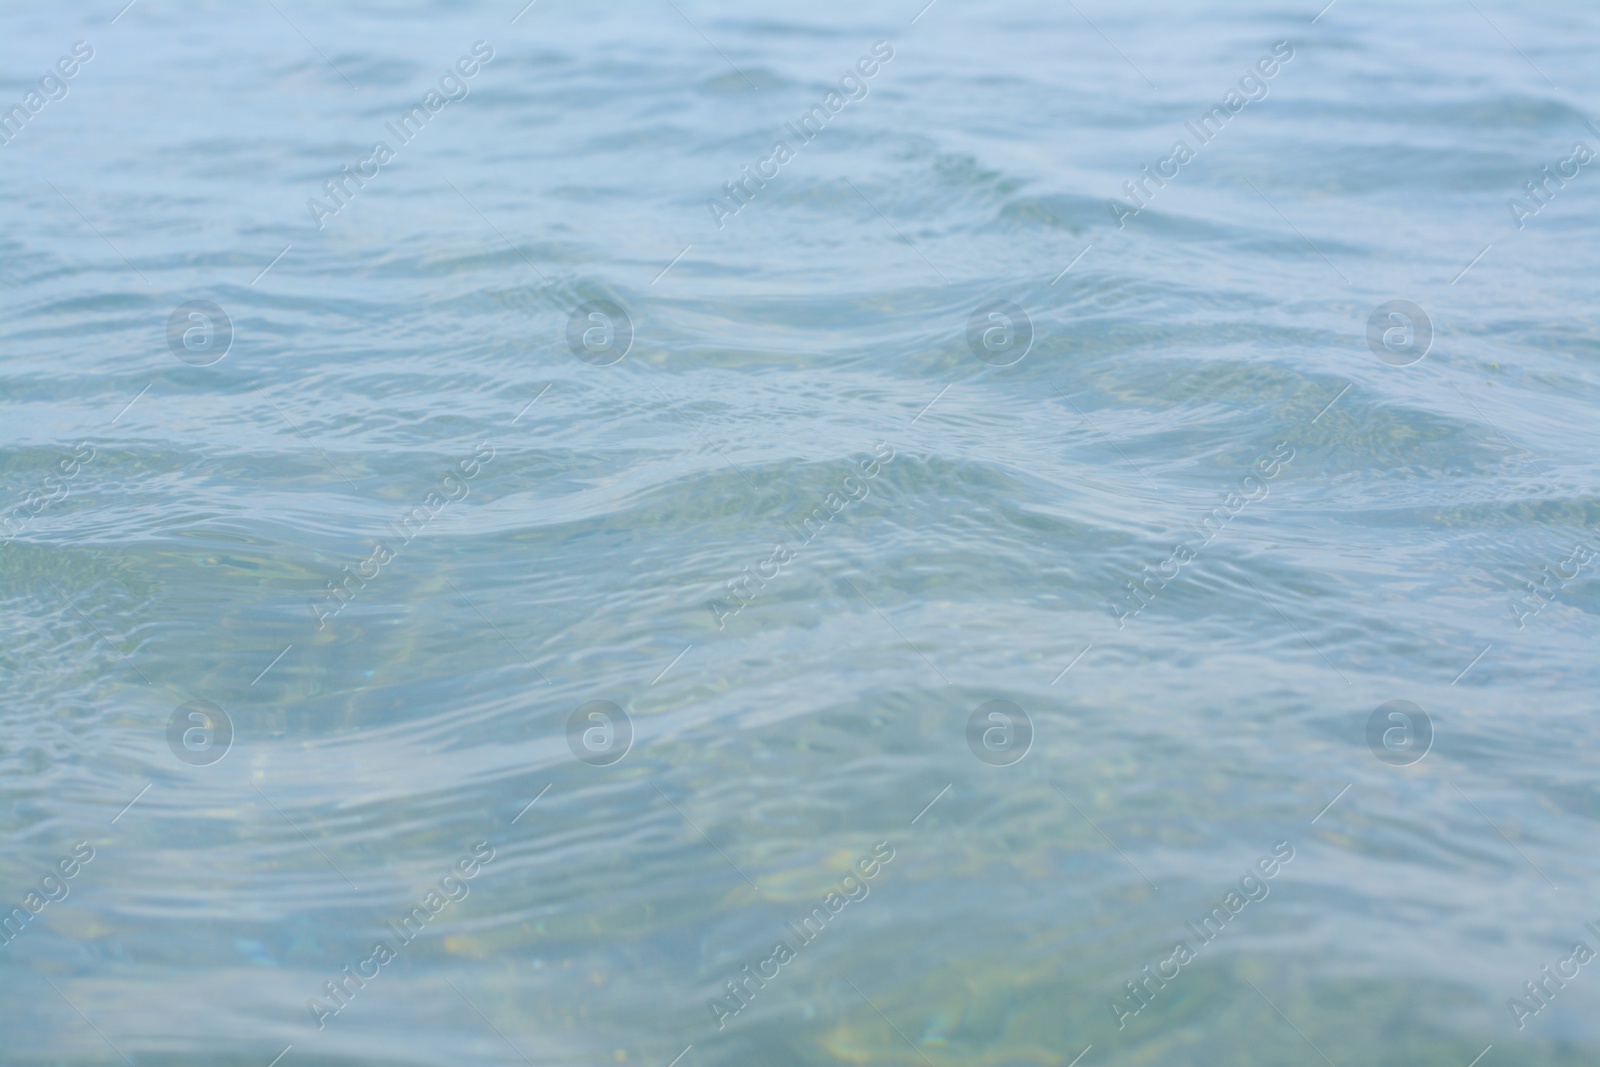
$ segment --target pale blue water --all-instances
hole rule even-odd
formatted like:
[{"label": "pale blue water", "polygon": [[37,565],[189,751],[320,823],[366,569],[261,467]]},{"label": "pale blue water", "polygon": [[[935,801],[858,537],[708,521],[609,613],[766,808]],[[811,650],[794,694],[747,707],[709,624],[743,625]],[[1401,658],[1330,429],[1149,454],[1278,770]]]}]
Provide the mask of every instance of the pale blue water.
[{"label": "pale blue water", "polygon": [[0,171],[0,598],[0,1064],[822,1065],[1593,1064],[1600,1055],[1600,947],[1596,695],[1600,206],[1600,11],[1576,3],[1111,5],[574,3],[181,5],[142,0],[0,11]]}]

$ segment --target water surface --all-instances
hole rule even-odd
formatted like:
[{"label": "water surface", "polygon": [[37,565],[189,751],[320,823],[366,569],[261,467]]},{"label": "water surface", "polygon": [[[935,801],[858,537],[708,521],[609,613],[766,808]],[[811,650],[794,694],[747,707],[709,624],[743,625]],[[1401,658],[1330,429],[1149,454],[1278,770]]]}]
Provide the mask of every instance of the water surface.
[{"label": "water surface", "polygon": [[[745,1064],[1409,1064],[1592,1064],[1600,1052],[1600,977],[1584,966],[1539,1009],[1523,987],[1596,936],[1596,567],[1597,203],[1594,164],[1547,181],[1595,132],[1597,13],[1581,5],[1149,4],[574,4],[140,3],[12,6],[0,16],[3,105],[20,102],[82,40],[93,53],[2,149],[0,555],[0,892],[23,916],[0,958],[0,1062],[7,1064]],[[1415,704],[1433,737],[1416,763],[1420,718],[1371,748],[1368,721],[1391,700]],[[1420,360],[1420,319],[1368,321],[1391,300],[1419,307],[1432,339]],[[1189,928],[1220,906],[1229,921],[1209,942]],[[1189,125],[1219,106],[1227,125],[1203,141]]]}]

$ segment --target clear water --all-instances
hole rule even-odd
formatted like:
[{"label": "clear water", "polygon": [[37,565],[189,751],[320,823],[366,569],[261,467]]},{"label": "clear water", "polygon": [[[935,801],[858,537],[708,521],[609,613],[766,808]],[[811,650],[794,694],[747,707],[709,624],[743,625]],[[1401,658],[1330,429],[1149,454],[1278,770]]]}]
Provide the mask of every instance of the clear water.
[{"label": "clear water", "polygon": [[[18,930],[0,950],[0,1062],[7,1064],[864,1064],[932,1065],[1593,1064],[1600,1055],[1600,968],[1582,966],[1538,1008],[1522,987],[1596,937],[1596,552],[1597,163],[1525,197],[1594,133],[1600,17],[1591,5],[1490,3],[1233,5],[717,4],[187,4],[9,5],[0,16],[3,106],[18,104],[80,39],[94,52],[1,150],[1,519],[0,892]],[[881,40],[891,51],[851,102],[826,95]],[[1294,54],[1256,82],[1235,114],[1225,96],[1280,41]],[[1107,206],[1146,165],[1178,174],[1119,212]],[[744,165],[777,175],[713,210]],[[1424,309],[1432,344],[1413,318],[1368,320],[1397,299]],[[1185,126],[1218,104],[1229,121],[1205,144]],[[388,132],[417,103],[428,121],[410,141]],[[217,304],[232,325],[187,319],[189,301]],[[610,300],[628,319],[578,319],[576,308]],[[812,141],[789,131],[815,106],[828,120]],[[1217,906],[1228,921],[1210,941],[1190,929]]]}]

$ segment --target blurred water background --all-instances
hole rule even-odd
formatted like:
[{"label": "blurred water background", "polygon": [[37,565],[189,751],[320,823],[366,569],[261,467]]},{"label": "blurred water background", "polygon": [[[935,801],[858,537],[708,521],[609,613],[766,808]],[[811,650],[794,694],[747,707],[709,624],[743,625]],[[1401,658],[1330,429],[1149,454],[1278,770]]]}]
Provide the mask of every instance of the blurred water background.
[{"label": "blurred water background", "polygon": [[[55,894],[0,951],[0,1064],[496,1064],[762,1065],[1439,1064],[1593,1064],[1600,1052],[1600,975],[1585,967],[1520,1027],[1506,1000],[1596,936],[1596,566],[1597,209],[1596,167],[1545,181],[1594,132],[1600,12],[1579,3],[1253,4],[684,3],[139,3],[7,5],[0,13],[0,107],[23,103],[79,40],[93,52],[0,151],[0,516],[0,889],[6,909]],[[463,861],[477,871],[413,941],[318,1020],[319,998]],[[1432,720],[1432,751],[1409,767],[1377,759],[1365,732],[1374,708],[1410,700]],[[1425,359],[1394,367],[1367,343],[1368,317],[1393,299],[1421,306],[1434,335]],[[1031,749],[1005,767],[975,758],[967,722],[989,700],[1013,701],[1032,721]],[[567,722],[589,700],[626,710],[633,748],[604,767],[575,759]],[[974,309],[998,299],[1022,308],[1033,339],[1020,361],[980,361],[967,339]],[[208,766],[180,760],[167,725],[192,700],[226,711],[232,750]],[[623,308],[633,339],[619,362],[576,358],[568,320],[588,300]],[[176,359],[167,321],[187,301],[220,306],[233,332],[220,361]],[[1294,855],[1211,944],[1187,930],[1282,841]],[[1293,54],[1207,144],[1188,130],[1283,41]],[[812,944],[790,933],[877,845],[893,852]],[[1107,206],[1184,138],[1195,153],[1135,217]],[[788,130],[865,58],[875,71],[807,144]],[[1199,950],[1134,1016],[1111,1007],[1182,939]],[[783,139],[794,155],[734,213],[725,188]],[[726,987],[784,941],[796,953],[735,1012]],[[387,127],[463,69],[444,104],[408,142]],[[334,213],[325,181],[365,171]],[[1232,516],[1207,540],[1193,532],[1219,506]]]}]

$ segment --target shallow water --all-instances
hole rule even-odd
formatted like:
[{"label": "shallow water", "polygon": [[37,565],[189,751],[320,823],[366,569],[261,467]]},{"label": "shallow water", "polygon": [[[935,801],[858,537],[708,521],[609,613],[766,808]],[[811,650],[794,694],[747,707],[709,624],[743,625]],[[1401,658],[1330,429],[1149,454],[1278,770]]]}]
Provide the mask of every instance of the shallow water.
[{"label": "shallow water", "polygon": [[[0,352],[1,893],[15,925],[0,952],[0,1062],[7,1064],[981,1064],[1592,1064],[1600,1053],[1600,971],[1525,992],[1596,926],[1596,493],[1596,164],[1528,199],[1522,185],[1599,146],[1595,10],[1577,5],[1141,5],[793,4],[756,10],[687,3],[175,6],[10,6],[0,16],[3,107],[19,103],[80,39],[94,51],[1,149]],[[1227,125],[1203,143],[1187,124],[1219,104]],[[789,128],[817,106],[828,121],[809,142]],[[731,202],[743,166],[778,172]],[[418,103],[415,137],[390,131]]]}]

